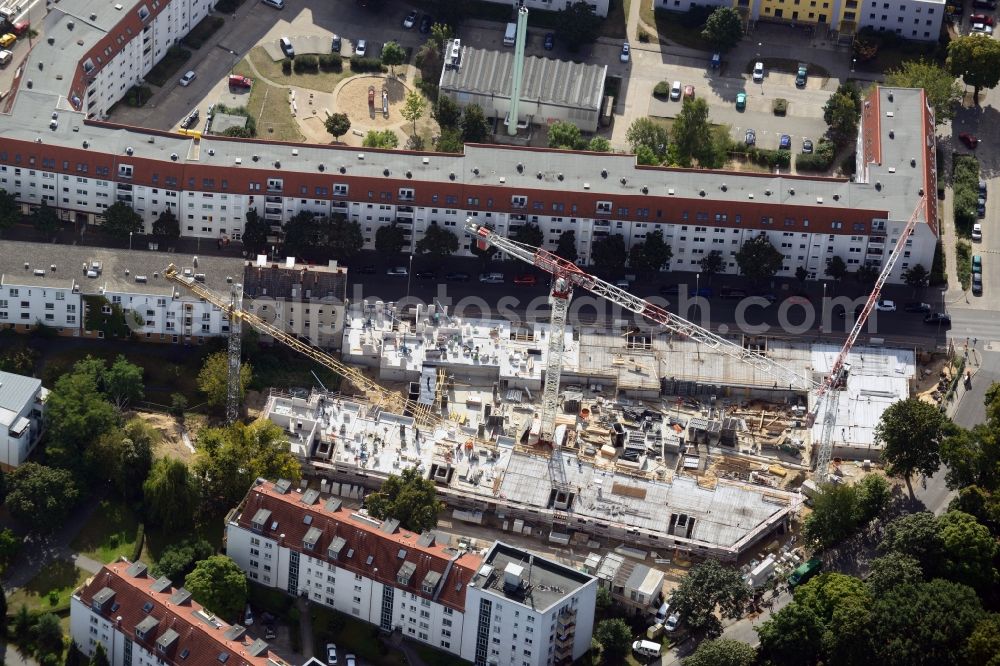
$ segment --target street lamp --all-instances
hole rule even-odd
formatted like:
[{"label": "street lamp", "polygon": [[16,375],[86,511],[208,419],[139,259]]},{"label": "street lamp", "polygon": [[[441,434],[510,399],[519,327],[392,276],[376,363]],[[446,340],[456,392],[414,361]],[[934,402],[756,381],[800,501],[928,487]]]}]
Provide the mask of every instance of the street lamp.
[{"label": "street lamp", "polygon": [[131,252],[132,248],[132,244],[133,232],[130,231],[129,234],[129,249]]},{"label": "street lamp", "polygon": [[855,70],[856,60],[856,58],[852,58],[851,70],[852,74]]},{"label": "street lamp", "polygon": [[[762,43],[758,41],[757,62],[761,62],[761,53]],[[764,84],[763,75],[762,73],[761,86],[761,90],[762,96],[764,93]]]},{"label": "street lamp", "polygon": [[407,273],[407,283],[406,296],[408,300],[410,294],[410,290],[412,274],[412,268],[413,256],[412,252],[409,256],[409,265]]}]

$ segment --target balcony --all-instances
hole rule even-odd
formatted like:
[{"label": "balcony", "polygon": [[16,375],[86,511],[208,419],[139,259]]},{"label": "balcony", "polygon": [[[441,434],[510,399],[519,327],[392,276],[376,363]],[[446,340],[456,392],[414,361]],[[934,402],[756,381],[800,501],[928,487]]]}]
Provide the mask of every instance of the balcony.
[{"label": "balcony", "polygon": [[402,218],[398,217],[395,219],[395,223],[405,225],[412,225],[413,223],[413,219],[411,218]]},{"label": "balcony", "polygon": [[412,215],[415,209],[411,206],[401,205],[396,207],[397,213],[408,213]]},{"label": "balcony", "polygon": [[275,203],[280,205],[283,201],[282,197],[278,196],[265,196],[265,203]]}]

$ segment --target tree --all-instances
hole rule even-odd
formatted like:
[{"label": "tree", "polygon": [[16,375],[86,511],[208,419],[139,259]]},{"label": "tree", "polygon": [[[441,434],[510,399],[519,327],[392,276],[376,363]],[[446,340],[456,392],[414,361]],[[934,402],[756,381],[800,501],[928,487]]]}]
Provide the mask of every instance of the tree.
[{"label": "tree", "polygon": [[[445,95],[440,95],[432,110],[432,117],[438,124],[441,129],[455,129],[459,127],[462,119],[462,109],[450,98]],[[441,71],[439,66],[438,71]]]},{"label": "tree", "polygon": [[795,273],[795,277],[801,284],[805,283],[808,277],[808,273],[807,269],[803,266],[797,266]]},{"label": "tree", "polygon": [[602,586],[597,589],[595,604],[595,607],[598,612],[602,614],[609,610],[613,603],[613,599],[609,589]]},{"label": "tree", "polygon": [[596,15],[591,5],[581,0],[567,6],[558,12],[556,27],[556,32],[560,39],[567,47],[570,52],[575,53],[583,45],[593,43],[597,38],[602,19]]},{"label": "tree", "polygon": [[623,270],[626,264],[627,254],[624,238],[620,233],[593,239],[591,251],[591,262],[598,270],[610,273],[619,272]]},{"label": "tree", "polygon": [[916,291],[927,284],[929,277],[928,271],[921,264],[917,264],[903,271],[902,276],[905,283]]},{"label": "tree", "polygon": [[643,241],[633,246],[630,254],[629,265],[639,273],[645,273],[658,272],[672,257],[672,247],[664,241],[663,232],[659,229],[647,234]]},{"label": "tree", "polygon": [[877,547],[880,553],[897,553],[909,556],[918,562],[922,571],[929,577],[937,571],[943,547],[936,519],[931,512],[919,512],[896,518],[887,525],[882,539]]},{"label": "tree", "polygon": [[164,548],[152,570],[154,576],[165,576],[172,581],[181,582],[193,570],[197,562],[212,556],[214,549],[210,543],[203,539],[186,539],[180,542],[171,544]]},{"label": "tree", "polygon": [[48,451],[50,456],[75,460],[85,452],[91,443],[117,424],[118,416],[114,407],[99,392],[98,377],[88,372],[74,371],[59,378],[48,397],[43,418],[49,438]]},{"label": "tree", "polygon": [[413,134],[416,135],[416,130],[415,123],[423,116],[427,106],[427,100],[418,92],[414,90],[408,93],[405,99],[404,104],[400,112],[401,116],[406,120],[412,123]]},{"label": "tree", "polygon": [[856,278],[859,283],[863,285],[873,285],[878,276],[879,270],[873,266],[864,265],[859,267],[855,273]]},{"label": "tree", "polygon": [[576,262],[578,258],[578,253],[576,247],[575,230],[568,230],[561,233],[555,250],[555,254],[564,259],[571,262]]},{"label": "tree", "polygon": [[891,498],[891,486],[883,475],[873,473],[864,477],[856,486],[857,504],[860,521],[867,522],[880,514],[887,506]]},{"label": "tree", "polygon": [[970,664],[978,664],[982,666],[1000,666],[1000,615],[993,612],[977,623],[965,646],[965,653],[966,662]]},{"label": "tree", "polygon": [[444,505],[437,497],[433,481],[423,478],[417,469],[412,467],[404,470],[401,475],[390,474],[379,491],[369,494],[365,499],[365,505],[371,515],[382,520],[392,518],[400,521],[403,527],[414,532],[422,532],[436,527],[438,514],[444,509]]},{"label": "tree", "polygon": [[403,64],[406,58],[406,54],[403,48],[395,41],[387,41],[383,47],[381,55],[381,60],[382,64],[390,68],[390,72],[394,77],[394,67]]},{"label": "tree", "polygon": [[979,523],[974,516],[958,511],[949,511],[937,519],[940,540],[942,545],[941,573],[950,580],[967,585],[981,591],[989,590],[998,578],[993,562],[998,550],[997,542],[987,527]]},{"label": "tree", "polygon": [[646,158],[652,157],[650,164],[658,164],[664,161],[668,155],[669,133],[666,128],[647,117],[640,117],[632,122],[627,131],[626,138],[633,152],[638,156],[642,147],[648,150]]},{"label": "tree", "polygon": [[483,143],[489,138],[491,131],[489,123],[485,116],[481,107],[475,104],[471,104],[465,107],[461,125],[462,133],[462,139],[464,143]]},{"label": "tree", "polygon": [[869,662],[887,666],[910,666],[920,664],[959,664],[958,658],[968,638],[985,615],[980,602],[972,588],[941,579],[936,579],[925,583],[898,586],[873,600],[870,625],[872,652],[869,656]]},{"label": "tree", "polygon": [[697,159],[701,166],[708,166],[713,157],[713,140],[707,101],[702,98],[691,99],[685,98],[680,112],[677,116],[670,132],[672,141],[669,151],[671,161],[684,167],[690,167],[693,159]]},{"label": "tree", "polygon": [[548,126],[548,144],[550,148],[570,150],[581,150],[586,144],[581,134],[579,127],[572,123],[567,121],[557,121]]},{"label": "tree", "polygon": [[524,223],[510,236],[510,240],[538,247],[542,246],[544,241],[544,234],[538,225],[530,223]]},{"label": "tree", "polygon": [[935,122],[938,126],[951,120],[954,116],[956,107],[962,96],[962,89],[955,80],[955,75],[943,67],[933,62],[922,59],[915,61],[906,61],[897,68],[887,72],[884,85],[903,88],[923,88],[934,113]]},{"label": "tree", "polygon": [[595,136],[589,142],[586,149],[593,152],[609,152],[611,149],[611,145],[607,138],[599,136]]},{"label": "tree", "polygon": [[613,618],[600,621],[595,628],[593,637],[602,646],[602,664],[622,664],[625,656],[628,652],[631,641],[631,630],[622,618]]},{"label": "tree", "polygon": [[90,659],[89,666],[111,666],[102,642],[97,642],[94,652]]},{"label": "tree", "polygon": [[720,638],[701,642],[693,653],[683,661],[683,666],[755,666],[757,655],[755,648],[744,642],[731,639]]},{"label": "tree", "polygon": [[11,515],[33,531],[48,531],[63,524],[69,512],[75,504],[79,495],[72,473],[68,470],[52,468],[28,461],[12,471],[9,476],[11,488],[7,498],[6,505]]},{"label": "tree", "polygon": [[159,433],[140,418],[133,418],[122,428],[115,428],[104,434],[90,447],[85,456],[93,478],[111,483],[126,500],[136,500],[142,497],[142,484],[146,479],[152,466],[154,444],[159,440]]},{"label": "tree", "polygon": [[949,504],[949,510],[960,511],[973,515],[978,522],[988,527],[992,533],[1000,533],[1000,497],[983,489],[978,486],[972,485],[960,489],[958,493]]},{"label": "tree", "polygon": [[351,127],[351,123],[347,114],[341,113],[328,114],[324,122],[325,129],[330,134],[339,142],[340,137],[347,133]]},{"label": "tree", "polygon": [[195,480],[188,467],[183,461],[168,456],[155,461],[143,485],[144,503],[147,520],[151,523],[162,527],[165,533],[175,533],[188,526],[193,522],[199,498],[199,490]]},{"label": "tree", "polygon": [[[227,351],[220,351],[207,356],[197,377],[198,389],[205,394],[207,403],[210,407],[218,409],[224,408],[227,404],[229,364]],[[252,378],[252,367],[246,363],[242,363],[240,370],[240,383],[238,400],[241,404],[245,398],[246,390]]]},{"label": "tree", "polygon": [[995,88],[1000,80],[1000,43],[990,38],[984,39],[978,35],[968,35],[953,38],[948,45],[947,67],[953,75],[962,77],[964,84],[974,86],[974,100],[978,104],[979,91],[983,88]]},{"label": "tree", "polygon": [[721,624],[716,614],[717,607],[721,616],[733,619],[740,618],[750,597],[749,589],[737,569],[724,566],[715,560],[710,559],[691,568],[670,597],[671,606],[685,621],[692,630],[714,637],[721,633]]},{"label": "tree", "polygon": [[821,487],[821,491],[813,500],[813,512],[805,519],[804,532],[806,539],[824,549],[834,545],[851,535],[857,527],[860,515],[858,503],[858,493],[854,487],[842,484],[825,483]]},{"label": "tree", "polygon": [[[442,68],[443,60],[441,46],[432,39],[424,43],[418,50],[415,57],[415,63],[420,72],[421,79],[426,83],[436,84]],[[442,94],[439,99],[447,99]]]},{"label": "tree", "polygon": [[127,361],[124,356],[119,355],[113,364],[103,373],[102,382],[103,392],[119,411],[124,411],[128,406],[130,402],[136,402],[144,398],[143,369]]},{"label": "tree", "polygon": [[38,617],[31,632],[36,648],[36,656],[41,658],[51,654],[61,658],[64,647],[64,639],[59,617],[51,613],[47,613]]},{"label": "tree", "polygon": [[401,226],[394,222],[388,226],[379,227],[376,231],[375,238],[375,250],[381,254],[395,255],[401,253],[406,242],[405,236],[405,232]]},{"label": "tree", "polygon": [[283,430],[271,421],[261,419],[247,425],[238,422],[224,428],[208,428],[201,431],[198,438],[199,447],[194,460],[193,471],[200,485],[204,502],[213,510],[235,506],[257,478],[283,478],[295,481],[301,476],[300,466],[290,450]]},{"label": "tree", "polygon": [[719,7],[710,14],[701,33],[701,38],[710,43],[715,51],[726,52],[736,46],[743,37],[743,21],[736,9],[729,7]]},{"label": "tree", "polygon": [[21,219],[21,208],[14,195],[8,192],[4,189],[0,189],[0,232],[1,232],[11,227]]},{"label": "tree", "polygon": [[897,552],[891,552],[872,560],[868,576],[865,581],[875,596],[879,596],[900,585],[910,585],[919,583],[923,581],[923,571],[918,561],[909,555]]},{"label": "tree", "polygon": [[[20,548],[21,540],[10,528],[4,528],[0,533],[0,574],[11,563],[16,556]],[[0,610],[5,611],[0,614],[0,622],[5,618],[6,605],[4,600],[4,605]],[[0,626],[0,636],[5,635]],[[3,588],[0,588],[1,593]]]},{"label": "tree", "polygon": [[720,272],[724,269],[725,263],[724,258],[719,250],[713,250],[699,260],[699,267],[701,272],[706,275],[708,281],[710,284],[712,276]]},{"label": "tree", "polygon": [[833,93],[824,106],[824,119],[828,126],[827,135],[838,146],[843,146],[854,141],[857,130],[859,115],[854,99],[848,94],[839,90]]},{"label": "tree", "polygon": [[936,472],[940,464],[939,449],[942,441],[950,431],[948,419],[934,406],[915,397],[894,403],[884,412],[874,431],[875,442],[883,445],[883,458],[887,464],[886,469],[890,475],[905,478],[909,486],[911,476],[918,472],[928,476]]},{"label": "tree", "polygon": [[141,216],[137,213],[125,202],[119,201],[106,208],[102,216],[102,228],[107,234],[121,238],[127,238],[131,233],[143,233],[143,221]]},{"label": "tree", "polygon": [[163,239],[174,239],[180,237],[180,224],[175,214],[169,209],[164,209],[154,222],[152,228],[153,235]]},{"label": "tree", "polygon": [[418,254],[428,254],[433,257],[440,258],[450,255],[457,251],[459,245],[458,238],[455,233],[436,224],[431,224],[425,231],[423,237],[416,243],[415,248]]},{"label": "tree", "polygon": [[756,628],[760,641],[760,653],[767,663],[776,666],[791,666],[816,664],[821,658],[821,642],[824,626],[820,619],[811,608],[793,601]]},{"label": "tree", "polygon": [[193,570],[184,580],[184,587],[191,592],[193,598],[212,612],[231,622],[236,620],[247,603],[249,592],[246,576],[236,563],[225,555],[215,555],[207,558],[197,563]]},{"label": "tree", "polygon": [[86,666],[88,662],[80,651],[75,642],[71,638],[67,651],[64,666]]},{"label": "tree", "polygon": [[[436,42],[443,53],[447,45],[454,37],[455,33],[453,27],[454,22],[443,20],[432,24],[430,33],[431,35],[430,41]],[[450,0],[438,0],[438,11],[434,15],[445,17],[445,5],[457,4]]]},{"label": "tree", "polygon": [[390,129],[384,130],[369,130],[363,138],[363,147],[373,148],[392,149],[398,147],[398,137],[394,131]]},{"label": "tree", "polygon": [[795,602],[809,608],[817,617],[824,627],[821,645],[825,663],[845,666],[866,665],[870,663],[870,652],[865,640],[868,630],[872,593],[862,581],[852,576],[831,572],[815,577],[796,591]]},{"label": "tree", "polygon": [[61,228],[61,223],[57,211],[43,201],[41,205],[31,213],[30,218],[32,225],[40,232],[48,236],[55,234]]},{"label": "tree", "polygon": [[826,265],[823,274],[837,281],[841,281],[847,274],[847,266],[844,260],[838,256],[833,256]]},{"label": "tree", "polygon": [[326,226],[327,232],[324,245],[330,249],[339,258],[343,260],[349,259],[358,253],[364,246],[364,237],[359,223],[348,219],[344,214],[335,214]]},{"label": "tree", "polygon": [[434,141],[436,147],[439,152],[448,153],[461,153],[465,150],[460,130],[456,129],[442,129],[441,133]]},{"label": "tree", "polygon": [[241,239],[245,254],[249,257],[254,257],[259,254],[266,253],[267,247],[267,237],[270,231],[270,226],[266,220],[259,216],[255,209],[251,209],[246,214],[246,221]]},{"label": "tree", "polygon": [[743,243],[735,257],[740,272],[754,283],[771,278],[782,268],[784,257],[770,242],[765,234],[761,234]]}]

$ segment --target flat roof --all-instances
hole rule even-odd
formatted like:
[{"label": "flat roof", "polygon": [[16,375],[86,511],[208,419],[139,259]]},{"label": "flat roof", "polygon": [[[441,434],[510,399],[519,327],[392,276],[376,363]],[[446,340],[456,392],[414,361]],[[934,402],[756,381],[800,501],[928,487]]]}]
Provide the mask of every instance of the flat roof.
[{"label": "flat roof", "polygon": [[[477,585],[501,595],[510,600],[543,612],[570,597],[594,578],[590,576],[528,551],[497,541],[487,553],[475,579]],[[506,575],[508,571],[524,583],[520,589],[510,585],[511,580]]]},{"label": "flat roof", "polygon": [[[521,97],[522,102],[543,104],[599,111],[603,98],[607,66],[581,63],[536,56],[525,56],[524,62]],[[512,50],[499,51],[462,46],[458,66],[445,66],[440,82],[440,88],[444,91],[476,94],[509,99],[514,65],[514,54]]]}]

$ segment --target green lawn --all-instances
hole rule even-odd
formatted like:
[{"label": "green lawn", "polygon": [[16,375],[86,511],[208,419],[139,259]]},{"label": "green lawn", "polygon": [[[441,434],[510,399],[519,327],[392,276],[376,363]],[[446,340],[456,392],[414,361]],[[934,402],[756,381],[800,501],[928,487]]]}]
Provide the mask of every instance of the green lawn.
[{"label": "green lawn", "polygon": [[[291,112],[288,99],[288,89],[270,85],[257,79],[253,84],[246,107],[256,121],[258,138],[280,141],[299,142],[305,140]],[[235,66],[233,73],[253,78],[255,75],[245,60]],[[317,75],[296,75],[299,77],[311,76],[321,77],[327,74]],[[280,63],[273,63],[277,69],[280,74]],[[268,73],[262,70],[261,74],[267,77]],[[259,63],[255,58],[254,63]],[[304,81],[299,84],[305,85]]]},{"label": "green lawn", "polygon": [[63,560],[57,560],[44,567],[27,585],[7,597],[8,613],[13,614],[24,604],[30,610],[45,611],[67,605],[74,590],[86,580],[90,573],[76,567],[73,563]]},{"label": "green lawn", "polygon": [[[159,528],[146,526],[145,535],[145,541],[141,556],[142,561],[151,567],[157,562],[164,548],[184,539],[204,539],[218,551],[222,548],[222,542],[224,531],[224,514],[199,518],[201,525],[193,526],[182,535],[174,533],[163,533]],[[174,581],[179,585],[184,581]]]},{"label": "green lawn", "polygon": [[100,504],[80,533],[70,546],[73,550],[103,563],[110,563],[122,556],[131,559],[135,548],[138,525],[138,521],[134,511],[119,499],[104,499]]},{"label": "green lawn", "polygon": [[[330,641],[336,643],[341,651],[353,653],[362,661],[377,666],[405,666],[406,661],[402,653],[395,651],[383,652],[382,645],[378,640],[379,628],[316,604],[310,604],[315,645],[315,654],[323,654],[323,646]],[[427,664],[445,663],[438,661],[431,661]]]},{"label": "green lawn", "polygon": [[[285,75],[282,70],[282,61],[274,61],[262,46],[255,46],[247,56],[259,73],[273,83],[283,85],[293,85],[323,92],[332,92],[338,83],[353,74],[349,68],[349,59],[343,58],[343,70],[339,72],[295,73]],[[253,73],[249,70],[245,73],[241,71],[236,72],[253,78]]]},{"label": "green lawn", "polygon": [[422,659],[425,664],[432,664],[435,666],[467,666],[468,662],[448,653],[443,652],[422,644],[414,643],[414,648],[418,656]]},{"label": "green lawn", "polygon": [[712,51],[711,46],[701,37],[700,29],[692,29],[684,26],[680,21],[681,14],[664,11],[654,12],[653,5],[653,0],[633,0],[642,2],[640,9],[640,17],[642,22],[651,27],[655,27],[660,37],[681,46],[706,51]]}]

